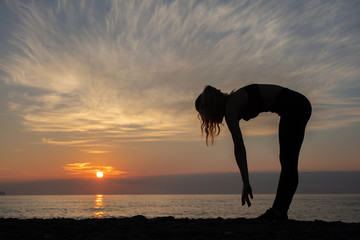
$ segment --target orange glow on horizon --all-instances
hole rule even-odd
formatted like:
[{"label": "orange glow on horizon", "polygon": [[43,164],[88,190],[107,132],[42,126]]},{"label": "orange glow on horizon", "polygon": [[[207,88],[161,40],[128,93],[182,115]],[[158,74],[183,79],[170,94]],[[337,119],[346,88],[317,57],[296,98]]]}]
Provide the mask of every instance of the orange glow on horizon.
[{"label": "orange glow on horizon", "polygon": [[85,177],[94,176],[95,173],[98,178],[100,178],[104,176],[104,175],[109,176],[116,176],[128,173],[124,171],[115,170],[114,166],[104,165],[93,165],[92,163],[88,162],[84,162],[82,163],[74,163],[64,164],[63,168],[68,174],[81,175]]}]

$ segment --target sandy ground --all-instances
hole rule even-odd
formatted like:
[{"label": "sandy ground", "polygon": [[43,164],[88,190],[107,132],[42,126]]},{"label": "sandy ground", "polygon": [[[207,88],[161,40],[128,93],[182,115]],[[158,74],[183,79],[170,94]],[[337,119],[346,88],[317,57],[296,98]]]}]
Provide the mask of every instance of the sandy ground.
[{"label": "sandy ground", "polygon": [[165,217],[148,219],[142,216],[137,216],[130,218],[92,219],[79,220],[69,219],[29,219],[25,220],[13,219],[0,219],[0,239],[98,239],[205,239],[295,239],[337,239],[356,240],[360,239],[360,223],[325,222],[323,221],[298,221],[292,220],[275,222],[241,218],[235,219],[176,219],[172,217]]}]

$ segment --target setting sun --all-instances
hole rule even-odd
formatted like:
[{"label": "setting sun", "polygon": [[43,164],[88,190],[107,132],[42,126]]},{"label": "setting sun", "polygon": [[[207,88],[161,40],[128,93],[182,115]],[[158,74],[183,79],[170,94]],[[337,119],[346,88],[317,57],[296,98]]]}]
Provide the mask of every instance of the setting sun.
[{"label": "setting sun", "polygon": [[97,172],[96,175],[98,178],[102,178],[103,176],[103,172]]}]

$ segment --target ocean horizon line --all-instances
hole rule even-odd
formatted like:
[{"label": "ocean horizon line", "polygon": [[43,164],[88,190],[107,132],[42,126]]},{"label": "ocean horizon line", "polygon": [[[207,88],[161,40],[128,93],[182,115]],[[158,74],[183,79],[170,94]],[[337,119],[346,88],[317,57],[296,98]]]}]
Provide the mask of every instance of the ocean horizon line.
[{"label": "ocean horizon line", "polygon": [[[175,196],[177,195],[182,196],[180,195],[186,196],[186,195],[190,196],[194,196],[198,195],[198,196],[225,195],[241,195],[241,193],[149,193],[145,194],[139,193],[133,193],[129,194],[123,193],[109,193],[105,194],[101,193],[86,193],[84,194],[8,194],[0,195],[0,199],[7,196],[100,196],[98,195],[105,196],[158,196],[162,196],[160,195],[169,196],[173,195]],[[297,195],[309,195],[314,196],[318,195],[320,196],[324,195],[345,196],[349,196],[360,195],[360,193],[294,193]],[[263,195],[271,195],[275,196],[275,193],[254,193],[252,194],[256,196]]]},{"label": "ocean horizon line", "polygon": [[[231,172],[229,173],[216,173],[194,174],[172,175],[123,178],[85,179],[76,178],[72,179],[44,180],[0,183],[0,191],[8,195],[92,195],[97,194],[114,195],[119,194],[123,195],[140,194],[144,195],[150,194],[241,194],[242,184],[240,173]],[[360,178],[360,172],[355,171],[353,172],[299,172],[300,179],[297,194],[360,194],[360,185],[356,184]],[[254,172],[249,175],[254,194],[275,194],[279,176],[279,172]]]}]

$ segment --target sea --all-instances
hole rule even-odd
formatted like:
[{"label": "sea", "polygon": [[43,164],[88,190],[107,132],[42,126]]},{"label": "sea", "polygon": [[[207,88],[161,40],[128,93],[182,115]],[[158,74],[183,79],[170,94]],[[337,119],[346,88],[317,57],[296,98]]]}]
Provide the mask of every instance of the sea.
[{"label": "sea", "polygon": [[[211,195],[102,195],[25,195],[21,196],[13,195],[0,196],[0,218],[14,218],[23,219],[40,218],[44,219],[61,218],[86,219],[89,218],[117,218],[132,217],[138,215],[142,215],[148,218],[171,216],[178,218],[253,218],[258,216],[265,212],[271,205],[275,196],[271,194],[255,195],[251,207],[241,206],[241,195],[237,194]],[[309,221],[320,220],[330,222],[336,221],[347,222],[360,222],[360,194],[350,195],[332,195],[326,194],[320,195],[310,194],[296,194],[289,211],[289,218],[302,221]]]}]

